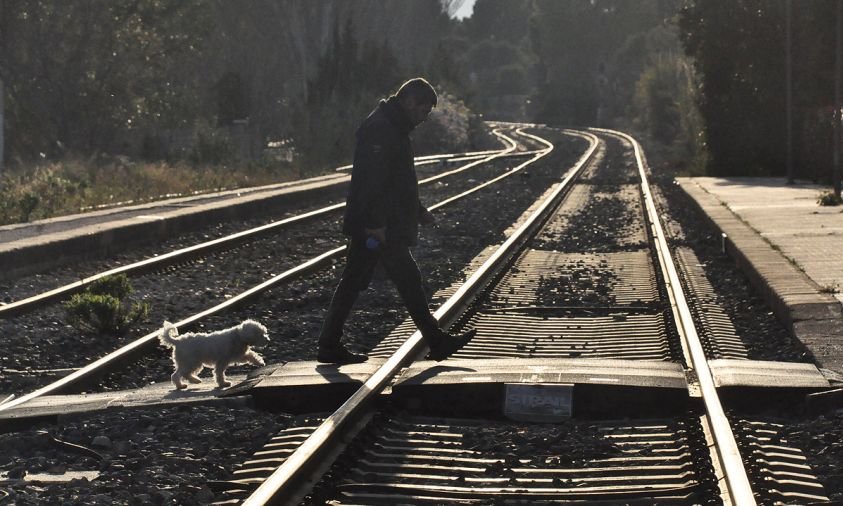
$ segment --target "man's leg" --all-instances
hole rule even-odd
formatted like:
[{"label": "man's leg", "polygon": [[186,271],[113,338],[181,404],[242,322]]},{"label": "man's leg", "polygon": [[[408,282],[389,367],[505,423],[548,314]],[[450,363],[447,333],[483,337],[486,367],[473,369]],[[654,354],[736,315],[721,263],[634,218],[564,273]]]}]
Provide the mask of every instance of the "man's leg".
[{"label": "man's leg", "polygon": [[319,348],[334,348],[339,347],[343,332],[344,324],[358,296],[359,292],[351,288],[344,276],[335,289],[331,302],[322,325],[319,337]]},{"label": "man's leg", "polygon": [[450,335],[440,329],[438,323],[429,310],[426,295],[424,291],[420,271],[408,247],[398,246],[384,248],[381,257],[381,261],[388,274],[395,284],[415,324],[422,334],[431,350],[431,357],[435,360],[441,360],[455,351],[474,335],[474,330],[455,336]]},{"label": "man's leg", "polygon": [[418,329],[425,335],[429,335],[439,329],[438,323],[430,312],[424,290],[420,271],[409,249],[404,246],[385,247],[382,253],[381,262],[390,278],[394,283],[407,308],[410,315]]},{"label": "man's leg", "polygon": [[317,358],[320,362],[337,363],[353,363],[365,361],[367,356],[352,353],[345,349],[341,343],[344,324],[361,290],[365,289],[371,279],[377,260],[377,254],[367,250],[359,241],[352,240],[349,244],[346,265],[334,293],[319,335],[319,352]]}]

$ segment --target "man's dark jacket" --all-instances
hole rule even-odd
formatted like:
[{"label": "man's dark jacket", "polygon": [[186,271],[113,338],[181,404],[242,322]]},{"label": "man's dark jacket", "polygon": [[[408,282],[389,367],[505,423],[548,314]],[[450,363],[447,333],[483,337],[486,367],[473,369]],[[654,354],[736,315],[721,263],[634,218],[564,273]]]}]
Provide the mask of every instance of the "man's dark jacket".
[{"label": "man's dark jacket", "polygon": [[363,238],[365,228],[372,229],[386,227],[386,240],[389,245],[414,245],[417,238],[420,207],[412,146],[409,135],[414,126],[398,102],[396,96],[381,102],[363,122],[357,131],[351,183],[349,189],[343,227],[343,231],[347,236]]}]

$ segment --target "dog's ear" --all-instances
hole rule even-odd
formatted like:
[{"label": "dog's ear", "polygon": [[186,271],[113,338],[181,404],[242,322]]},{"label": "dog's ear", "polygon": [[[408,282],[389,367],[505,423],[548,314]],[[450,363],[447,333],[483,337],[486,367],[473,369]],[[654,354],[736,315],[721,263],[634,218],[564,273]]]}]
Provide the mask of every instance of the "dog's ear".
[{"label": "dog's ear", "polygon": [[259,338],[263,338],[267,340],[268,341],[269,340],[268,331],[267,327],[262,324],[256,322],[256,325],[260,332]]},{"label": "dog's ear", "polygon": [[245,320],[238,325],[236,329],[235,336],[236,341],[240,343],[246,344],[250,344],[250,338],[252,331],[252,327],[249,320]]},{"label": "dog's ear", "polygon": [[238,332],[238,338],[242,341],[248,344],[253,345],[261,344],[266,340],[268,340],[266,327],[258,322],[251,320],[247,320],[242,323]]},{"label": "dog's ear", "polygon": [[266,327],[261,323],[251,319],[247,319],[240,324],[241,329],[248,329],[250,333],[255,333],[258,329],[262,335],[267,335],[268,331]]}]

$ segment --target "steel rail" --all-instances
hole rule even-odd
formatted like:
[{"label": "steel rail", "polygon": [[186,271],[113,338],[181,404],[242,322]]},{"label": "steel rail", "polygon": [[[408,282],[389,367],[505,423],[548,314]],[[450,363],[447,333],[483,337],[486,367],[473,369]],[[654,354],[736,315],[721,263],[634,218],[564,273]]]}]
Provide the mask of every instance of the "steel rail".
[{"label": "steel rail", "polygon": [[[461,161],[477,159],[497,153],[503,150],[490,150],[488,151],[482,151],[457,154],[429,155],[428,156],[414,157],[415,166],[434,164],[435,163]],[[351,169],[353,165],[349,164],[333,169],[337,172],[344,172]]]},{"label": "steel rail", "polygon": [[[0,412],[11,410],[38,397],[66,392],[79,385],[88,383],[117,365],[130,360],[157,345],[159,330],[145,335],[60,379],[21,397],[0,404]],[[308,260],[262,283],[200,313],[179,321],[174,324],[179,329],[197,322],[204,318],[220,313],[239,304],[247,302],[268,290],[320,268],[342,254],[347,246],[341,246],[330,250]],[[526,162],[506,173],[501,177],[496,177],[495,181],[514,175],[541,156],[539,156],[530,161]],[[489,185],[484,183],[475,189],[468,190],[459,195],[466,196]],[[440,208],[441,204],[437,204],[430,209]],[[457,199],[449,198],[448,203]]]},{"label": "steel rail", "polygon": [[[502,150],[487,150],[485,151],[479,151],[454,154],[441,154],[420,156],[414,158],[417,166],[432,163],[437,163],[443,161],[461,161],[479,158],[497,153],[501,153]],[[502,127],[514,127],[523,124],[519,123],[495,122],[489,122],[490,125],[497,128],[491,132],[506,142],[498,133]],[[350,164],[336,168],[335,171],[346,171],[352,168]],[[516,156],[522,154],[527,154],[527,151],[522,153],[517,153]]]},{"label": "steel rail", "polygon": [[469,152],[454,154],[444,154],[428,155],[416,157],[416,161],[421,161],[434,159],[438,160],[459,157],[483,156],[493,154],[498,152],[501,150],[488,150],[482,151]]},{"label": "steel rail", "polygon": [[[311,178],[264,185],[253,187],[222,188],[212,191],[192,191],[184,193],[174,193],[156,196],[140,200],[130,200],[87,206],[80,208],[81,212],[108,210],[126,206],[144,205],[165,199],[173,199],[201,197],[211,197],[222,194],[253,193],[258,193],[270,191],[303,183],[316,179],[328,177],[341,177],[341,175],[333,175],[329,174]],[[498,152],[504,149],[458,153],[449,153],[419,156],[414,157],[414,162],[416,166],[438,163],[445,161],[450,162],[472,160]],[[352,165],[346,165],[333,169],[337,172],[348,170]]]},{"label": "steel rail", "polygon": [[[330,447],[339,443],[344,435],[344,428],[351,425],[364,416],[375,399],[391,380],[404,366],[424,352],[426,348],[420,332],[416,331],[376,370],[352,396],[321,424],[242,504],[247,505],[284,504],[293,499],[309,470],[318,464],[321,456],[330,451]],[[567,173],[557,187],[530,216],[466,281],[447,301],[434,312],[434,317],[441,322],[448,322],[463,310],[468,301],[490,282],[496,274],[504,260],[512,257],[532,233],[546,220],[570,186],[570,182],[592,158],[598,144],[596,136],[566,130],[568,134],[590,137],[591,145],[587,151]],[[521,168],[550,153],[553,148],[551,144],[547,150],[533,159],[522,164]]]},{"label": "steel rail", "polygon": [[632,144],[641,181],[641,191],[644,197],[646,209],[657,250],[657,256],[666,284],[671,303],[671,308],[685,349],[690,359],[687,363],[695,374],[707,414],[706,418],[714,440],[720,467],[723,471],[728,493],[724,500],[729,504],[743,506],[756,504],[755,500],[738,447],[716,390],[715,383],[694,323],[691,311],[684,293],[650,189],[641,148],[637,141],[625,133],[604,129],[592,128],[588,130],[616,136]]},{"label": "steel rail", "polygon": [[[469,194],[479,190],[509,176],[513,173],[521,170],[538,159],[546,155],[550,151],[538,153],[533,159],[527,161],[505,173],[473,188],[467,191],[449,198],[429,207],[429,210],[434,210],[451,202],[463,198]],[[544,140],[538,137],[523,131],[526,126],[521,128],[516,129],[516,133],[523,136],[544,142]],[[437,179],[441,176],[447,175],[449,173],[444,173],[428,179]]]},{"label": "steel rail", "polygon": [[[138,274],[151,271],[186,259],[252,239],[292,224],[336,211],[345,207],[345,203],[338,203],[247,230],[173,251],[151,258],[114,268],[44,292],[0,306],[0,318],[7,318],[19,315],[55,301],[60,300],[81,291],[92,283],[109,275],[124,274]],[[496,131],[495,133],[507,147],[463,166],[419,181],[420,185],[427,184],[472,168],[476,166],[510,154],[516,149],[517,143],[509,137]],[[525,156],[532,152],[521,152],[514,156]]]},{"label": "steel rail", "polygon": [[[118,364],[128,361],[156,346],[160,329],[143,336],[60,379],[23,396],[0,405],[0,412],[12,409],[41,396],[59,394],[91,381]],[[298,265],[217,305],[179,321],[173,324],[180,329],[210,316],[221,313],[240,304],[247,302],[266,291],[278,285],[295,279],[302,275],[312,272],[327,264],[345,250],[347,246],[341,246],[325,252]]]}]

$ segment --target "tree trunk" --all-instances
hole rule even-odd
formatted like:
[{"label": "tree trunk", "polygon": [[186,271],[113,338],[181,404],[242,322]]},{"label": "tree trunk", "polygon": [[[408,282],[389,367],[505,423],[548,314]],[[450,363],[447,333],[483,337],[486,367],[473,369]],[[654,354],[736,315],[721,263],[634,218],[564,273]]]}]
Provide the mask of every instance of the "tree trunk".
[{"label": "tree trunk", "polygon": [[5,127],[4,114],[4,88],[2,79],[0,79],[0,173],[2,173],[4,166],[3,162],[4,160],[4,131]]}]

